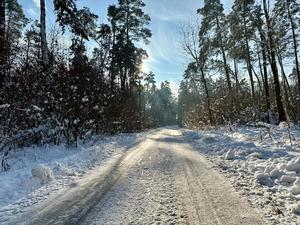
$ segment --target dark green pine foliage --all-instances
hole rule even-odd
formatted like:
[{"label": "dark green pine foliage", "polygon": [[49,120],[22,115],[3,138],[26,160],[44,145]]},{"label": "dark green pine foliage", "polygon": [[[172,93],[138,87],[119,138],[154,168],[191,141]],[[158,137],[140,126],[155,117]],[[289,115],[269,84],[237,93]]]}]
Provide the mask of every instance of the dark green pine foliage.
[{"label": "dark green pine foliage", "polygon": [[[300,76],[299,53],[299,46],[300,12],[300,5],[299,1],[293,0],[275,0],[275,6],[273,10],[274,16],[275,18],[274,23],[279,30],[279,34],[282,36],[281,40],[283,39],[287,40],[286,48],[289,47],[288,49],[292,50],[292,55],[294,59],[295,65],[296,79],[298,83],[298,96],[300,96]],[[277,44],[282,48],[283,42]]]},{"label": "dark green pine foliage", "polygon": [[221,4],[220,0],[204,0],[204,7],[198,10],[198,13],[202,16],[202,20],[201,33],[210,35],[211,43],[212,47],[216,50],[216,52],[221,54],[224,72],[229,92],[232,94],[232,85],[231,80],[230,71],[228,67],[228,59],[227,55],[226,48],[228,29],[228,25],[224,11],[223,5]]},{"label": "dark green pine foliage", "polygon": [[151,35],[151,31],[147,27],[150,21],[150,17],[144,13],[143,9],[145,5],[142,1],[138,0],[119,0],[117,6],[110,6],[109,10],[109,14],[111,17],[111,26],[115,36],[115,42],[114,46],[115,48],[114,52],[117,59],[114,59],[115,63],[123,66],[119,69],[119,73],[121,81],[121,87],[124,92],[127,88],[132,88],[136,80],[135,73],[137,69],[135,63],[136,59],[146,56],[145,52],[135,46],[136,42],[143,41],[147,44]]}]

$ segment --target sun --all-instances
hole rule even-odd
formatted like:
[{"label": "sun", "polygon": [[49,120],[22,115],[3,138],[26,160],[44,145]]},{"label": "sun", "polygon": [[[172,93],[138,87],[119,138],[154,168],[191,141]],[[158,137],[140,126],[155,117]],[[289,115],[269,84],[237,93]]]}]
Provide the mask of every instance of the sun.
[{"label": "sun", "polygon": [[142,72],[147,73],[149,71],[149,67],[148,67],[147,63],[144,62],[142,63],[138,66],[139,71]]}]

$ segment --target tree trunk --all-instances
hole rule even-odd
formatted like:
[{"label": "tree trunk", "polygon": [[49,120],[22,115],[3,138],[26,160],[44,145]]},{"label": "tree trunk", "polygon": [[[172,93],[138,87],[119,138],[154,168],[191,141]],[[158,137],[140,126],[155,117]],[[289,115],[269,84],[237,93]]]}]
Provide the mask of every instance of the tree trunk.
[{"label": "tree trunk", "polygon": [[[263,69],[261,60],[260,51],[259,47],[257,45],[257,53],[258,63],[260,75],[262,82],[263,87],[265,86],[264,81]],[[263,93],[262,91],[261,93]]]},{"label": "tree trunk", "polygon": [[5,32],[5,7],[6,9],[5,4],[5,0],[0,0],[0,36],[4,36]]},{"label": "tree trunk", "polygon": [[245,37],[246,54],[246,58],[247,68],[250,80],[252,96],[253,100],[253,105],[255,101],[255,90],[253,76],[252,71],[252,67],[250,54],[250,50],[248,38],[248,32],[246,24],[245,7],[245,1],[244,3],[244,10],[243,21]]},{"label": "tree trunk", "polygon": [[288,99],[290,97],[293,101],[293,97],[290,85],[285,72],[283,62],[282,56],[277,52],[278,61],[279,63],[282,75],[282,79],[283,79],[286,90],[286,93]]},{"label": "tree trunk", "polygon": [[28,71],[29,63],[29,57],[30,43],[30,37],[28,37],[27,40],[26,54],[25,63],[25,76],[27,80]]},{"label": "tree trunk", "polygon": [[[5,64],[5,35],[6,31],[5,26],[5,5],[5,0],[0,0],[0,44],[1,42],[0,47],[0,89],[2,90],[4,84],[5,70],[4,66]],[[1,98],[0,100],[1,102]]]},{"label": "tree trunk", "polygon": [[268,76],[267,63],[266,46],[266,40],[262,32],[263,31],[260,31],[261,45],[262,52],[263,70],[264,86],[265,92],[267,115],[267,122],[270,123],[271,110],[270,95],[269,87]]},{"label": "tree trunk", "polygon": [[46,19],[45,0],[40,0],[40,8],[41,12],[40,17],[40,33],[41,41],[42,59],[42,63],[44,72],[46,72],[48,70],[49,60],[47,43],[46,32]]},{"label": "tree trunk", "polygon": [[292,34],[293,38],[293,45],[295,58],[296,70],[298,82],[298,94],[300,97],[300,70],[299,66],[298,51],[298,47],[296,37],[295,26],[289,6],[288,1],[286,0],[286,6],[288,13],[289,20],[291,25]]},{"label": "tree trunk", "polygon": [[[130,1],[126,0],[126,32],[126,51],[128,51],[130,38],[129,35],[129,26],[130,8],[129,2]],[[127,73],[129,72],[128,70],[130,59],[127,57],[129,57],[126,53],[125,69],[123,77],[121,80],[121,87],[124,92],[126,89],[126,81],[128,76],[130,76],[131,75]]]},{"label": "tree trunk", "polygon": [[289,84],[286,76],[282,62],[282,60],[280,56],[279,55],[278,53],[277,57],[278,55],[279,66],[280,64],[281,73],[283,81],[284,92],[285,96],[285,104],[286,106],[290,106],[290,102],[289,97],[291,97],[291,92]]},{"label": "tree trunk", "polygon": [[239,87],[238,72],[238,68],[237,61],[234,57],[233,61],[234,59],[234,67],[235,81],[236,85],[235,83],[236,87],[236,91],[238,95],[239,91]]},{"label": "tree trunk", "polygon": [[209,92],[207,84],[205,77],[205,76],[204,72],[203,67],[200,66],[200,70],[203,84],[204,84],[205,91],[207,100],[208,114],[210,122],[210,125],[213,125],[213,120],[211,107],[210,98]]},{"label": "tree trunk", "polygon": [[259,89],[260,93],[262,91],[262,87],[260,79],[258,75],[254,69],[251,63],[251,69],[255,77],[256,77]]},{"label": "tree trunk", "polygon": [[[223,64],[226,77],[228,87],[230,95],[232,94],[232,88],[231,84],[230,75],[228,68],[227,61],[223,39],[222,34],[221,36],[221,41],[220,39],[221,45],[221,49],[223,61]],[[221,29],[218,16],[216,16],[217,27],[220,32]]]},{"label": "tree trunk", "polygon": [[279,77],[276,59],[275,48],[273,38],[272,29],[266,0],[263,0],[263,5],[266,22],[267,28],[268,42],[270,54],[270,62],[274,80],[275,90],[276,96],[277,108],[279,116],[279,121],[286,121],[286,117],[281,94]]},{"label": "tree trunk", "polygon": [[111,60],[112,58],[110,65],[110,72],[109,70],[110,76],[110,87],[111,93],[114,93],[115,83],[116,76],[115,73],[115,58],[116,50],[115,52],[116,33],[116,29],[114,24],[112,24],[112,45],[111,50],[112,48],[111,55]]}]

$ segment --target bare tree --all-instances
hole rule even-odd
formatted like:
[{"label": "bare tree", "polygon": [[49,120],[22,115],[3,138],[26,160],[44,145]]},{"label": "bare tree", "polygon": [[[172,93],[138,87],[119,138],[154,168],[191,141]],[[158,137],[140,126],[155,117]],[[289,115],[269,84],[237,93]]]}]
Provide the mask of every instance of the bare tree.
[{"label": "bare tree", "polygon": [[200,73],[200,80],[204,87],[206,97],[208,113],[210,124],[211,126],[213,123],[213,119],[209,93],[207,81],[205,73],[205,68],[209,55],[209,48],[210,44],[209,41],[205,35],[200,32],[200,29],[198,25],[193,25],[191,24],[185,27],[182,27],[180,31],[182,36],[182,47],[186,54],[190,56],[193,60],[195,60],[197,66]]}]

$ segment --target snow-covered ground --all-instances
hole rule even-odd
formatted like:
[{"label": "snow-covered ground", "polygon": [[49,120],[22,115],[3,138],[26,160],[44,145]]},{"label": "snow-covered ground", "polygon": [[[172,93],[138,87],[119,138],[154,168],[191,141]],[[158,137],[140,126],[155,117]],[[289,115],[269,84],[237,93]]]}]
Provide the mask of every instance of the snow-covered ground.
[{"label": "snow-covered ground", "polygon": [[64,146],[51,146],[20,149],[16,150],[10,157],[9,163],[12,168],[6,172],[0,172],[0,224],[7,220],[12,216],[16,216],[48,198],[48,196],[55,193],[64,187],[73,183],[89,171],[103,164],[112,157],[122,154],[126,150],[145,138],[148,132],[137,134],[122,134],[110,137],[96,137],[87,143],[81,143],[78,148],[68,148]]},{"label": "snow-covered ground", "polygon": [[269,220],[274,224],[300,224],[300,131],[298,127],[292,127],[290,135],[286,124],[282,124],[278,126],[239,127],[223,128],[201,131],[194,131],[186,130],[185,135],[189,136],[196,149],[206,156],[218,170],[226,176],[232,183],[238,192],[248,200],[254,206],[261,209]]},{"label": "snow-covered ground", "polygon": [[[272,224],[300,224],[300,131],[299,127],[293,127],[290,134],[285,124],[279,126],[239,127],[223,128],[200,131],[183,130],[185,143],[194,145],[194,149],[207,157],[214,167],[230,180],[237,191],[249,201],[255,208],[259,208]],[[109,161],[114,157],[118,157],[138,142],[145,139],[149,132],[137,134],[122,134],[111,137],[95,138],[87,143],[80,144],[78,148],[67,148],[63,146],[49,146],[41,148],[29,148],[16,150],[11,156],[9,162],[11,169],[7,172],[0,172],[0,224],[4,224],[7,220],[17,216],[53,195],[64,187],[71,186],[95,169]],[[125,183],[135,191],[137,186],[145,190],[156,188],[146,182],[144,186],[138,182],[145,182],[138,176],[133,176],[139,178],[135,180],[125,179]],[[160,160],[145,160],[162,164],[161,170],[168,173],[167,165],[171,166],[167,158],[161,157]],[[152,182],[152,176],[144,177],[144,170],[148,171],[150,166],[141,167],[141,161],[133,174],[141,173],[144,178]],[[166,144],[166,149],[171,146],[170,138],[162,139]],[[110,207],[116,207],[107,202],[107,210],[113,211]],[[157,195],[165,191],[157,188]],[[123,206],[130,208],[130,201]],[[172,179],[167,175],[163,180]],[[159,167],[153,167],[153,171],[157,171]],[[124,186],[121,181],[120,188]],[[123,193],[129,196],[131,193]]]}]

